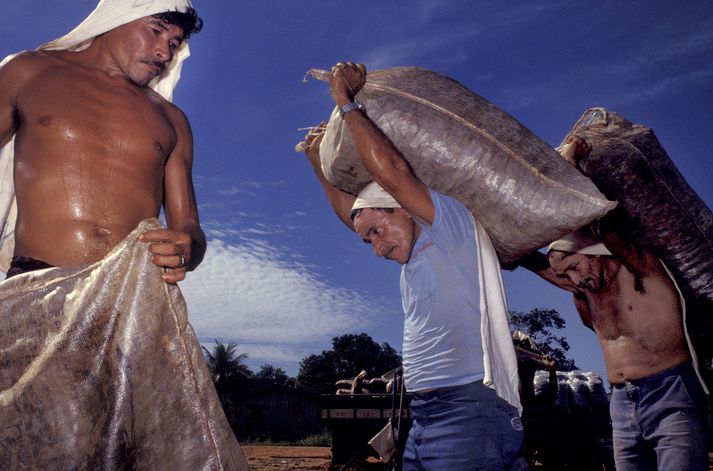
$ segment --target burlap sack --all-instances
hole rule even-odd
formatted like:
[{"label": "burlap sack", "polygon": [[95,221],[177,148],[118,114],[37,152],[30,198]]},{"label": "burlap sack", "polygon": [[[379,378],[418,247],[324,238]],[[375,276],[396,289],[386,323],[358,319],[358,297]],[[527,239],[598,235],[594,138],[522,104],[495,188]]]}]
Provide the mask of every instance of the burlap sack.
[{"label": "burlap sack", "polygon": [[146,220],[102,260],[86,267],[54,268],[20,275],[0,283],[0,470],[247,470],[247,463],[222,410],[196,336],[187,321],[185,304],[178,287],[166,284],[160,277],[160,268],[152,264],[146,243],[136,240],[145,230],[160,227],[157,220]]},{"label": "burlap sack", "polygon": [[592,108],[584,113],[570,132],[581,136],[592,144],[592,152],[580,162],[580,167],[606,196],[619,202],[619,209],[625,216],[623,224],[618,227],[629,239],[646,247],[657,255],[671,271],[685,299],[687,333],[698,357],[698,365],[709,390],[713,390],[713,343],[711,337],[713,330],[713,229],[713,215],[708,207],[687,183],[667,154],[650,128],[632,123],[621,116],[603,108]]},{"label": "burlap sack", "polygon": [[[603,197],[589,179],[571,167],[548,145],[506,113],[450,78],[420,68],[394,68],[368,73],[366,84],[356,97],[365,105],[368,115],[404,155],[418,177],[433,189],[456,198],[467,205],[489,233],[502,263],[506,264],[605,214],[616,205]],[[320,149],[323,171],[330,182],[345,191],[356,195],[372,178],[361,164],[344,123],[336,112],[332,114]],[[321,80],[329,80],[330,73],[313,69],[308,73]]]},{"label": "burlap sack", "polygon": [[627,216],[628,224],[623,229],[630,239],[650,248],[670,268],[686,295],[713,301],[713,213],[688,184],[669,157],[650,128],[632,123],[621,116],[603,108],[593,108],[586,111],[570,132],[579,135],[592,144],[592,152],[579,163],[583,171],[609,199],[618,201],[620,210]]}]

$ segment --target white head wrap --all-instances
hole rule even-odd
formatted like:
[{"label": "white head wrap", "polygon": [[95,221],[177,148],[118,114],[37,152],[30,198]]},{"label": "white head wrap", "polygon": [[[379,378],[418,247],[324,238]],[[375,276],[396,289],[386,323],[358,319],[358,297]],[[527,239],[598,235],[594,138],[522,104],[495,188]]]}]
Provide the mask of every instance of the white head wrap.
[{"label": "white head wrap", "polygon": [[[64,36],[40,46],[38,50],[56,50],[79,51],[86,49],[97,36],[129,22],[151,15],[171,11],[183,12],[192,7],[191,0],[100,0],[97,6],[84,21]],[[0,152],[0,229],[0,270],[7,271],[14,248],[14,231],[16,215],[16,204],[14,196],[13,171],[14,137]],[[187,42],[184,41],[175,53],[172,61],[160,75],[148,85],[170,102],[175,87],[180,77],[182,63],[190,54]],[[0,61],[0,67],[17,55],[13,54]]]},{"label": "white head wrap", "polygon": [[603,243],[593,237],[589,232],[582,230],[576,230],[564,236],[560,239],[551,243],[548,248],[548,253],[552,251],[558,251],[570,253],[575,253],[589,255],[603,255],[612,256],[611,252],[606,247]]},{"label": "white head wrap", "polygon": [[[94,11],[74,29],[64,36],[40,46],[37,50],[56,50],[79,51],[87,49],[95,37],[122,25],[147,16],[170,11],[178,11],[183,12],[192,7],[191,0],[100,0]],[[183,61],[190,55],[188,44],[184,41],[175,53],[172,61],[160,76],[156,77],[149,85],[169,101],[172,99],[173,90],[180,77],[180,72]]]},{"label": "white head wrap", "polygon": [[402,206],[388,193],[374,181],[372,181],[362,189],[353,204],[352,208],[352,212],[358,209],[371,208],[398,208]]}]

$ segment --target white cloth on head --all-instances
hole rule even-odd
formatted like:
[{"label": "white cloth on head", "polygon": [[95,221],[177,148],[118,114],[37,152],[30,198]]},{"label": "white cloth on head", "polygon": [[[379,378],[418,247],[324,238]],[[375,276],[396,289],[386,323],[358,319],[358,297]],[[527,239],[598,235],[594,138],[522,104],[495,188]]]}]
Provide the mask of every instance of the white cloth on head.
[{"label": "white cloth on head", "polygon": [[[84,21],[66,35],[40,46],[38,50],[56,50],[79,51],[86,49],[97,36],[122,25],[143,17],[169,11],[178,11],[183,12],[192,7],[191,0],[100,0],[97,6]],[[6,272],[14,249],[14,233],[16,214],[16,205],[13,180],[14,138],[0,150],[0,270]],[[161,74],[148,85],[170,101],[179,78],[183,61],[190,55],[188,44],[184,41],[175,53],[172,61]],[[0,61],[0,67],[17,55],[13,54]]]},{"label": "white cloth on head", "polygon": [[[183,12],[192,7],[191,0],[100,0],[97,6],[84,21],[66,35],[40,46],[37,50],[56,50],[79,51],[86,49],[97,36],[127,23],[147,16],[170,11],[178,11]],[[190,54],[187,42],[184,41],[174,54],[173,60],[160,75],[153,80],[149,85],[168,100],[172,99],[173,90],[180,77],[180,70],[183,62]]]},{"label": "white cloth on head", "polygon": [[603,243],[595,238],[587,231],[579,229],[564,236],[560,239],[551,243],[548,248],[547,252],[556,251],[589,255],[601,255],[612,256],[611,252],[606,247]]},{"label": "white cloth on head", "polygon": [[374,181],[372,181],[362,189],[353,204],[352,208],[352,212],[358,209],[371,208],[398,208],[402,206],[387,192]]}]

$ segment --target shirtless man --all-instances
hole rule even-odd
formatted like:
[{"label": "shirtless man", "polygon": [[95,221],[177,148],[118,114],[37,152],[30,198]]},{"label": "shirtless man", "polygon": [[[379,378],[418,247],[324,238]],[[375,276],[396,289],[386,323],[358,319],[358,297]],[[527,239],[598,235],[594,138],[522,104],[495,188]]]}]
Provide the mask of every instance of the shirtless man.
[{"label": "shirtless man", "polygon": [[[610,408],[613,426],[616,470],[669,469],[708,470],[706,447],[707,409],[706,393],[694,369],[685,336],[681,300],[678,291],[667,270],[652,253],[625,240],[614,231],[618,222],[609,215],[599,227],[600,240],[595,238],[590,227],[577,231],[550,245],[548,256],[537,252],[521,263],[555,285],[573,293],[576,308],[584,324],[597,334],[604,355],[609,381],[613,388]],[[589,151],[588,144],[575,137],[561,155],[574,164]]]},{"label": "shirtless man", "polygon": [[[192,182],[192,135],[186,116],[168,100],[190,35],[203,25],[187,0],[102,0],[88,18],[69,34],[35,51],[20,53],[0,67],[0,146],[14,138],[14,183],[17,208],[14,236],[14,256],[8,275],[17,277],[2,283],[0,305],[4,313],[18,314],[2,318],[0,359],[3,369],[0,396],[0,469],[248,469],[247,463],[224,415],[177,288],[165,289],[164,283],[175,284],[202,261],[206,243],[199,222]],[[145,259],[146,251],[134,251],[132,238],[113,260],[105,257],[145,220],[157,217],[163,205],[168,228],[146,231],[141,235],[156,267],[131,265]],[[134,269],[125,280],[99,279],[94,274],[114,273],[113,261]],[[21,273],[49,266],[72,267],[45,274]],[[161,273],[162,278],[137,278],[147,273]],[[44,50],[48,48],[74,49],[78,51]],[[83,269],[97,261],[96,268]]]},{"label": "shirtless man", "polygon": [[147,85],[171,63],[175,52],[191,33],[200,30],[201,22],[192,9],[188,13],[168,12],[134,20],[96,37],[87,49],[80,52],[60,51],[30,51],[19,54],[0,69],[0,148],[15,136],[14,180],[17,203],[14,258],[8,276],[38,268],[87,264],[100,260],[144,219],[158,217],[163,204],[168,228],[145,232],[141,239],[149,244],[153,263],[164,268],[163,280],[175,284],[202,261],[206,244],[199,222],[192,181],[192,132],[183,113]]}]

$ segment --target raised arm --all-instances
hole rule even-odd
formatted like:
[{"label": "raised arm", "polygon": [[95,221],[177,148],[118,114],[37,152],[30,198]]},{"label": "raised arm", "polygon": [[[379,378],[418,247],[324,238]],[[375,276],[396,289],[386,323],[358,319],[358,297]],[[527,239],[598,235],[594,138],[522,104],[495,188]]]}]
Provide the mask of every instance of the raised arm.
[{"label": "raised arm", "polygon": [[547,255],[536,251],[518,260],[518,265],[531,271],[552,284],[560,288],[573,294],[573,300],[577,311],[583,323],[589,328],[593,330],[593,326],[591,322],[591,312],[584,291],[572,283],[568,278],[559,276],[555,272],[551,267]]},{"label": "raised arm", "polygon": [[[382,131],[361,111],[355,110],[347,112],[343,116],[362,163],[381,187],[386,191],[411,215],[428,224],[432,224],[434,217],[434,206],[427,186],[415,176],[405,158]],[[330,82],[330,92],[336,105],[340,108],[352,102],[366,80],[366,69],[362,64],[346,63],[340,62],[332,68],[332,78]]]},{"label": "raised arm", "polygon": [[[622,235],[622,229],[626,223],[624,215],[618,207],[599,221],[594,222],[590,227],[594,236],[603,242],[612,254],[616,258],[631,272],[640,276],[650,276],[654,274],[660,274],[662,269],[658,260],[653,254],[639,246],[625,239]],[[591,150],[591,145],[577,135],[571,135],[563,146],[557,149],[562,157],[585,175],[579,164],[582,158],[586,157]]]},{"label": "raised arm", "polygon": [[310,130],[306,136],[302,146],[313,170],[327,197],[336,214],[343,223],[354,232],[354,227],[350,215],[355,198],[355,196],[340,190],[334,186],[327,180],[322,171],[319,150],[320,144],[324,135],[323,130],[326,123],[321,123],[319,126]]},{"label": "raised arm", "polygon": [[559,277],[551,267],[549,263],[547,255],[544,254],[538,251],[535,251],[518,260],[516,264],[531,271],[552,284],[560,288],[575,294],[581,293],[581,289],[580,289],[570,282],[567,278]]},{"label": "raised arm", "polygon": [[167,283],[175,283],[184,279],[187,271],[195,269],[202,261],[206,248],[206,238],[200,226],[192,178],[193,148],[192,133],[187,119],[177,107],[170,105],[168,111],[177,133],[176,145],[166,161],[164,185],[164,209],[168,228],[148,231],[141,236],[141,240],[149,243],[149,249],[153,255],[153,263],[167,269],[162,276]]},{"label": "raised arm", "polygon": [[649,251],[637,244],[635,244],[625,238],[622,234],[622,228],[625,223],[624,216],[618,208],[610,212],[601,220],[592,225],[592,229],[595,234],[604,244],[611,253],[616,258],[632,273],[641,277],[652,276],[667,276],[664,271],[657,257]]}]

